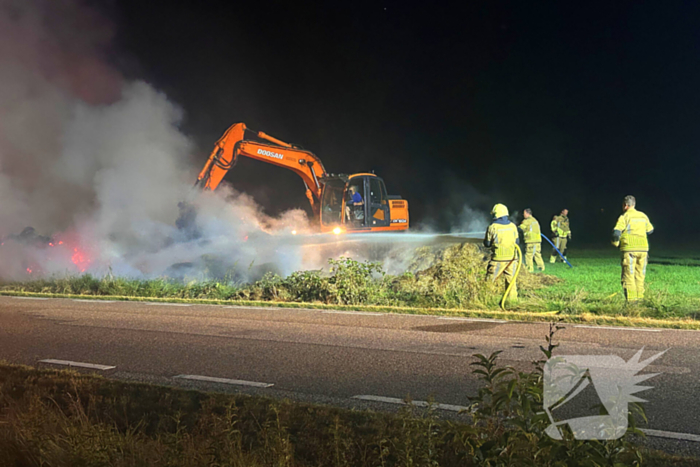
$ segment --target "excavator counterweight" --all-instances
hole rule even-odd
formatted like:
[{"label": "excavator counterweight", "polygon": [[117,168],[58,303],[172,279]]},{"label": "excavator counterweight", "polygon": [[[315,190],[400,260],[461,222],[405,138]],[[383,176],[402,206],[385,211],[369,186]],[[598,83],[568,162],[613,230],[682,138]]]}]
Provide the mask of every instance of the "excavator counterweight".
[{"label": "excavator counterweight", "polygon": [[[236,164],[238,157],[243,156],[291,170],[302,178],[307,196],[321,231],[338,233],[346,231],[365,232],[407,230],[409,223],[407,201],[397,196],[388,196],[382,179],[371,173],[360,173],[352,175],[329,175],[319,157],[311,152],[263,133],[249,130],[243,122],[231,126],[218,141],[198,177],[196,185],[206,190],[216,190],[228,171]],[[246,133],[250,133],[253,139],[246,139]]]}]

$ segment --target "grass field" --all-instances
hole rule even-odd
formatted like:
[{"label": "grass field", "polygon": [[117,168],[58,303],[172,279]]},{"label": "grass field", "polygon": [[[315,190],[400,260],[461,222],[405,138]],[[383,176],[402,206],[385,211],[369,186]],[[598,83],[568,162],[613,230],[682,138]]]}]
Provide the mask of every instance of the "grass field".
[{"label": "grass field", "polygon": [[574,314],[585,312],[598,314],[651,317],[656,318],[687,317],[694,319],[700,317],[700,252],[692,253],[672,250],[656,252],[652,251],[647,269],[645,301],[636,306],[626,306],[620,283],[620,254],[615,250],[595,250],[573,249],[566,254],[575,268],[570,268],[562,263],[546,264],[546,273],[563,279],[562,281],[534,292],[532,298],[523,302],[522,307],[533,310],[560,310],[565,313]]}]

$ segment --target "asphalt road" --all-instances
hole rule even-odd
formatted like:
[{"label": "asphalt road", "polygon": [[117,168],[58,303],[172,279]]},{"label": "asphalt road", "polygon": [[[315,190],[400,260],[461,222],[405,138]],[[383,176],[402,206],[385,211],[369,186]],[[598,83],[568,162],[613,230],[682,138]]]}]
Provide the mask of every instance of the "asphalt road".
[{"label": "asphalt road", "polygon": [[[467,395],[474,395],[480,385],[471,374],[472,354],[503,350],[499,360],[520,369],[531,368],[531,361],[543,357],[539,349],[548,331],[547,323],[524,323],[409,315],[292,309],[6,297],[0,297],[0,360],[30,365],[47,365],[40,360],[52,359],[117,367],[101,373],[111,377],[223,391],[238,391],[346,406],[391,409],[392,402],[375,402],[387,398],[425,400],[431,396],[448,409],[468,405]],[[700,452],[700,331],[593,327],[568,325],[556,337],[559,355],[617,355],[627,361],[643,346],[643,359],[662,351],[667,351],[641,372],[660,374],[641,384],[654,387],[637,395],[645,400],[650,429],[665,432],[651,440],[674,452]],[[201,382],[199,376],[236,381]],[[193,374],[195,381],[175,377]]]}]

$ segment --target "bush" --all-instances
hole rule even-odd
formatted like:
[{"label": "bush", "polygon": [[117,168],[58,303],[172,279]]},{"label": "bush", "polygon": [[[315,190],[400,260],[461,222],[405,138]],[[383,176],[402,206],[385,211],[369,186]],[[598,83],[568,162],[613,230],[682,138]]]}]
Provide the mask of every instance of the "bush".
[{"label": "bush", "polygon": [[329,289],[333,302],[339,304],[356,305],[360,304],[375,303],[380,294],[382,282],[374,279],[375,274],[383,277],[384,275],[380,264],[366,261],[362,263],[351,259],[342,257],[338,260],[329,259],[329,263],[331,267],[331,276],[329,279]]},{"label": "bush", "polygon": [[[474,356],[478,360],[471,364],[478,368],[473,371],[485,384],[475,397],[471,397],[469,409],[477,425],[485,427],[488,434],[470,445],[473,460],[478,460],[481,465],[492,467],[529,465],[536,466],[583,465],[592,467],[605,466],[642,466],[643,458],[640,449],[629,441],[629,434],[644,436],[636,427],[636,415],[646,421],[643,407],[633,402],[628,413],[629,424],[626,435],[616,441],[576,440],[570,431],[564,431],[563,440],[552,439],[544,432],[551,423],[543,408],[543,366],[546,360],[536,361],[532,372],[517,372],[513,368],[497,366],[498,351],[488,357],[478,354]],[[547,359],[551,358],[554,350],[558,345],[553,344],[554,333],[563,327],[551,323],[547,348],[540,347]]]},{"label": "bush", "polygon": [[269,272],[249,287],[244,288],[239,292],[238,297],[243,299],[256,300],[287,301],[289,298],[283,279],[279,275]]},{"label": "bush", "polygon": [[330,287],[328,279],[321,276],[321,271],[299,271],[291,274],[283,282],[292,301],[309,302],[317,302],[328,303],[330,294]]}]

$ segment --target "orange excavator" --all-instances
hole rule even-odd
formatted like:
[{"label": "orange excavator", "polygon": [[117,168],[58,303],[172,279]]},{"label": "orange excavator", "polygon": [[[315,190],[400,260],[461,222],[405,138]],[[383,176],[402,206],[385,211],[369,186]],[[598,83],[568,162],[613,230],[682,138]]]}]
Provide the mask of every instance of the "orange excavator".
[{"label": "orange excavator", "polygon": [[[215,190],[241,155],[291,170],[302,178],[308,199],[321,232],[374,232],[407,230],[409,225],[408,202],[397,196],[388,196],[383,179],[372,173],[360,173],[349,175],[327,173],[321,160],[314,154],[296,145],[287,143],[264,133],[248,129],[244,123],[238,123],[231,126],[216,143],[215,147],[198,177],[196,185],[205,190]],[[246,139],[249,134],[254,139]]]}]

